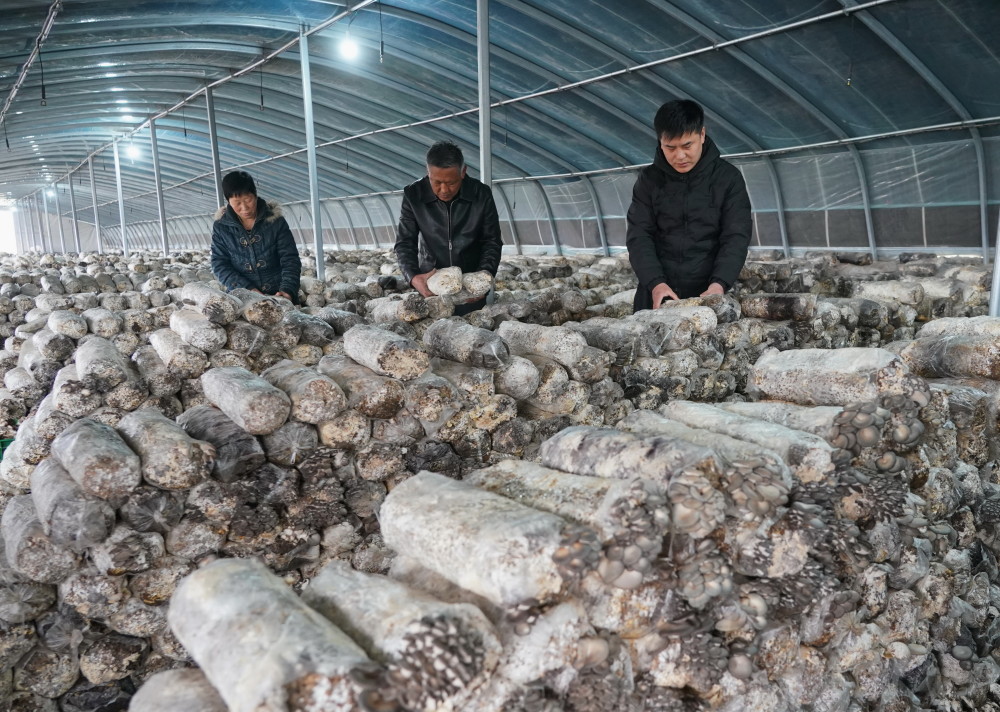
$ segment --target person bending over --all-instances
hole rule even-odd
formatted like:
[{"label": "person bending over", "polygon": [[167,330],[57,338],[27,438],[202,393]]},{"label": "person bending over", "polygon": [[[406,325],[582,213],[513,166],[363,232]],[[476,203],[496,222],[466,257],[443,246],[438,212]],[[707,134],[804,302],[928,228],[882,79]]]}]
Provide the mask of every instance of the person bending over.
[{"label": "person bending over", "polygon": [[634,311],[660,307],[665,300],[722,294],[733,286],[746,260],[752,229],[751,206],[744,179],[737,168],[721,158],[718,148],[705,131],[703,109],[690,99],[664,103],[655,114],[654,127],[659,142],[651,165],[642,169],[634,186],[632,200],[627,215],[626,244],[630,262],[639,282],[633,304]]},{"label": "person bending over", "polygon": [[[501,256],[502,243],[497,210],[490,188],[467,174],[463,153],[455,143],[443,141],[431,146],[426,155],[426,176],[404,188],[396,241],[394,248],[400,269],[405,279],[423,296],[432,296],[426,280],[439,268],[458,266],[464,273],[486,271],[495,277]],[[483,307],[487,303],[484,297],[456,306],[455,314],[465,314]]]},{"label": "person bending over", "polygon": [[277,202],[268,202],[258,197],[253,178],[243,170],[227,173],[221,183],[227,204],[216,211],[212,235],[211,264],[214,275],[227,291],[242,288],[269,295],[281,296],[297,304],[301,272],[301,262],[293,236]]}]

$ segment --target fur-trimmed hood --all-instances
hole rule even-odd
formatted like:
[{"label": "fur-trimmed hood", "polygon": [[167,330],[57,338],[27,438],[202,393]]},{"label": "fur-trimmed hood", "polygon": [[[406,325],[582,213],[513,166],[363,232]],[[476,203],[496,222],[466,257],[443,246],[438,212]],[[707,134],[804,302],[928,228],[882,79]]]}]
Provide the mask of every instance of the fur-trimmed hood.
[{"label": "fur-trimmed hood", "polygon": [[[258,216],[263,212],[264,216],[264,223],[268,223],[272,222],[283,215],[281,205],[276,201],[265,201],[258,197]],[[228,215],[231,221],[240,224],[239,220],[228,204],[220,207],[213,216],[213,220],[217,221]],[[264,209],[260,206],[263,202]]]}]

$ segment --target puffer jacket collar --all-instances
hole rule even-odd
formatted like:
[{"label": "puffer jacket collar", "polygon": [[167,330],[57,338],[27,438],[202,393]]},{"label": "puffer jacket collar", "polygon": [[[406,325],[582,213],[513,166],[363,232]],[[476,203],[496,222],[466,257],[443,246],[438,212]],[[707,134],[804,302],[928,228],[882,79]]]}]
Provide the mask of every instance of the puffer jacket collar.
[{"label": "puffer jacket collar", "polygon": [[[258,196],[257,209],[257,215],[256,224],[266,224],[272,222],[283,215],[280,203],[276,201],[266,201]],[[223,224],[230,224],[242,228],[242,222],[236,214],[232,207],[227,204],[220,207],[214,215],[213,220],[221,220]]]},{"label": "puffer jacket collar", "polygon": [[676,171],[667,161],[658,143],[654,153],[653,166],[661,171],[664,177],[676,180],[689,180],[710,170],[710,165],[722,156],[712,138],[706,135],[702,155],[698,162],[690,171],[683,173]]}]

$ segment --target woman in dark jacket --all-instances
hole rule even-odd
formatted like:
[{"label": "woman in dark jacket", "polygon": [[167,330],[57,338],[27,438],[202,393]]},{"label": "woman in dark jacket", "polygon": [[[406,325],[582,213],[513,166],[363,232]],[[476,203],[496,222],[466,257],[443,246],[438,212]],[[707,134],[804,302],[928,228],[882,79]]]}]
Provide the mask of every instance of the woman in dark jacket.
[{"label": "woman in dark jacket", "polygon": [[639,284],[634,301],[634,310],[657,308],[666,300],[724,293],[732,287],[739,275],[747,256],[752,227],[751,206],[742,174],[736,167],[721,158],[719,150],[705,132],[703,110],[694,101],[681,100],[665,103],[656,114],[654,125],[659,142],[652,165],[642,168],[633,190],[633,199],[627,214],[626,243],[631,264],[638,278]]},{"label": "woman in dark jacket", "polygon": [[301,261],[290,229],[277,203],[265,201],[257,196],[255,184],[252,177],[243,170],[227,174],[222,181],[223,192],[228,204],[216,213],[213,227],[211,257],[212,270],[218,280],[226,289],[245,288],[264,294],[282,296],[297,304],[301,270]]}]

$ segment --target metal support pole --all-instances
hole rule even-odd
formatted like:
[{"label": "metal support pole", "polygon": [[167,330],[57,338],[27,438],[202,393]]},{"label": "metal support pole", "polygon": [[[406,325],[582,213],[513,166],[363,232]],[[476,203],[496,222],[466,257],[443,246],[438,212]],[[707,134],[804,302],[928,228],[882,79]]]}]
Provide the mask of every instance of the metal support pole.
[{"label": "metal support pole", "polygon": [[490,71],[489,30],[489,0],[477,0],[477,39],[479,122],[480,164],[480,180],[490,188],[492,182],[491,114],[490,99],[491,80]]},{"label": "metal support pole", "polygon": [[78,221],[78,217],[75,199],[75,195],[73,183],[73,176],[71,173],[68,178],[70,205],[72,216],[72,225],[75,249],[78,254],[81,252],[81,244]]},{"label": "metal support pole", "polygon": [[15,244],[15,253],[19,255],[22,251],[21,246],[23,239],[24,232],[23,225],[22,212],[15,201],[13,208],[13,216]]},{"label": "metal support pole", "polygon": [[46,251],[46,241],[45,224],[43,220],[43,213],[42,204],[44,201],[44,189],[42,189],[42,201],[39,201],[37,194],[34,200],[35,204],[35,213],[38,229],[38,250],[40,254]]},{"label": "metal support pole", "polygon": [[222,178],[219,154],[219,150],[215,114],[213,93],[211,87],[207,87],[205,93],[206,99],[210,146],[212,164],[217,201],[217,206],[221,206],[225,204],[221,183]]},{"label": "metal support pole", "polygon": [[977,172],[980,200],[980,222],[981,226],[982,254],[984,265],[990,265],[990,253],[988,219],[988,193],[985,150],[980,132],[974,127],[971,132],[977,157]]},{"label": "metal support pole", "polygon": [[23,206],[22,213],[22,222],[24,227],[23,232],[24,238],[21,245],[22,254],[26,254],[31,251],[35,238],[31,213],[31,207],[28,197],[22,201]]},{"label": "metal support pole", "polygon": [[22,254],[26,254],[30,252],[35,239],[34,234],[29,201],[26,197],[22,202],[23,203],[22,216],[23,232],[24,238],[21,245]]},{"label": "metal support pole", "polygon": [[34,250],[35,243],[37,239],[37,233],[35,228],[34,211],[34,202],[30,196],[24,199],[26,213],[25,220],[28,235],[30,239],[24,246],[26,253]]},{"label": "metal support pole", "polygon": [[995,317],[1000,315],[1000,269],[997,268],[997,263],[1000,262],[1000,234],[1000,219],[998,219],[996,238],[994,245],[994,253],[992,282],[989,306],[989,315]]},{"label": "metal support pole", "polygon": [[784,257],[787,259],[791,256],[789,240],[784,212],[784,207],[783,194],[776,169],[771,158],[765,157],[764,161],[769,173],[770,178],[775,197],[776,211],[779,224],[779,230]]},{"label": "metal support pole", "polygon": [[58,184],[53,184],[53,187],[55,195],[55,206],[60,244],[62,252],[65,255],[67,251],[66,247],[64,229],[62,218],[59,195],[59,191]]},{"label": "metal support pole", "polygon": [[25,252],[28,252],[34,249],[34,245],[37,233],[35,229],[34,210],[32,196],[26,196],[23,200],[26,212],[25,219],[28,234],[30,237],[29,243],[24,244]]},{"label": "metal support pole", "polygon": [[610,256],[609,245],[604,224],[603,215],[597,193],[589,177],[583,175],[582,179],[587,188],[595,208],[595,217],[604,256]]},{"label": "metal support pole", "polygon": [[33,196],[29,196],[31,214],[28,216],[31,223],[31,231],[33,236],[32,241],[32,250],[35,250],[39,243],[42,239],[41,224],[38,208],[38,204],[37,197]]},{"label": "metal support pole", "polygon": [[309,54],[309,40],[304,28],[300,31],[300,60],[306,142],[310,191],[310,209],[312,217],[312,224],[316,270],[316,277],[320,282],[325,281],[325,265],[322,229],[322,215],[320,209],[316,146]]},{"label": "metal support pole", "polygon": [[44,251],[55,253],[54,246],[51,233],[48,206],[48,198],[47,193],[48,187],[42,189],[43,207],[44,218],[43,223],[45,242]]},{"label": "metal support pole", "polygon": [[869,193],[869,188],[867,175],[860,152],[854,145],[849,145],[849,151],[854,159],[858,175],[865,218],[869,247],[870,252],[873,260],[877,260],[877,250],[874,232],[873,218]]},{"label": "metal support pole", "polygon": [[125,224],[125,214],[122,182],[121,178],[120,157],[119,144],[116,140],[113,145],[113,149],[119,211],[119,216],[120,230],[123,254],[124,259],[128,259],[129,255]]},{"label": "metal support pole", "polygon": [[103,244],[101,227],[98,206],[97,193],[93,163],[93,158],[89,158],[88,163],[89,175],[91,187],[96,244],[98,254],[103,254]]},{"label": "metal support pole", "polygon": [[497,184],[494,193],[494,198],[499,198],[503,204],[509,219],[510,226],[512,237],[517,255],[523,255],[521,243],[518,232],[515,219],[503,188],[503,184]]},{"label": "metal support pole", "polygon": [[159,221],[159,227],[163,256],[167,258],[168,252],[168,242],[165,211],[159,162],[155,120],[150,119],[150,133],[152,166],[158,211]]}]

